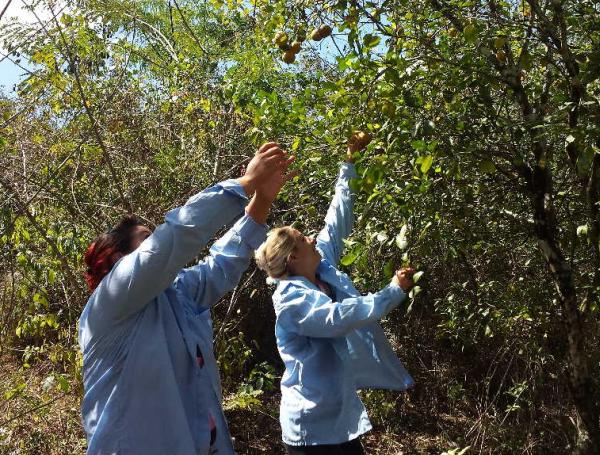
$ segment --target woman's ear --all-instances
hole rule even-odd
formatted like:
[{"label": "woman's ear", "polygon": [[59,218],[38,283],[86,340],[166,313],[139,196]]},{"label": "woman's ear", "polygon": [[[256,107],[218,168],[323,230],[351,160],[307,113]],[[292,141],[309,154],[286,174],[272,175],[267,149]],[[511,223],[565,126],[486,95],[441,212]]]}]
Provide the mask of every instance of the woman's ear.
[{"label": "woman's ear", "polygon": [[298,256],[293,252],[289,254],[287,261],[287,267],[290,272],[292,272],[295,270],[295,266]]},{"label": "woman's ear", "polygon": [[116,252],[111,255],[111,261],[113,265],[120,259],[125,256],[122,252]]},{"label": "woman's ear", "polygon": [[294,249],[289,255],[288,258],[288,264],[294,262],[298,259],[298,255],[296,253]]}]

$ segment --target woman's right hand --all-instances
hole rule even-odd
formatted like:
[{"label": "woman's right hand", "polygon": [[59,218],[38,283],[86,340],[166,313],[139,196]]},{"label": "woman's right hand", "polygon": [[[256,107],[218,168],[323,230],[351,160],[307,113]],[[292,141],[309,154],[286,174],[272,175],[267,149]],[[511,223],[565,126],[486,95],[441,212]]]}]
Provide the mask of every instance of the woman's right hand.
[{"label": "woman's right hand", "polygon": [[400,286],[405,293],[409,291],[414,285],[413,279],[412,278],[415,272],[412,268],[402,268],[397,270],[392,278],[392,282],[397,285]]},{"label": "woman's right hand", "polygon": [[360,131],[354,131],[348,141],[347,150],[346,161],[352,163],[354,162],[353,156],[355,152],[363,150],[370,142],[372,138],[368,132]]}]

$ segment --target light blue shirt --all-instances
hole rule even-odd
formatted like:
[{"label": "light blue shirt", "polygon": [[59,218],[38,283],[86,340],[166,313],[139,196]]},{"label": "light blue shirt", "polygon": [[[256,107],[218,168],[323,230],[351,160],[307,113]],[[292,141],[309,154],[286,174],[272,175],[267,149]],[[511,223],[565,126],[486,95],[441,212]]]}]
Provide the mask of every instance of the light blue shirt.
[{"label": "light blue shirt", "polygon": [[[222,226],[230,223],[242,214],[247,198],[243,188],[233,179],[206,189],[166,215],[165,222],[133,252],[119,260],[90,297],[80,318],[79,341],[83,356],[84,395],[82,405],[83,424],[88,440],[88,454],[196,455],[209,453],[209,412],[216,421],[217,439],[211,450],[216,448],[220,455],[233,454],[233,448],[221,405],[220,381],[213,351],[212,321],[209,308],[236,285],[250,261],[253,252],[266,238],[266,228],[245,215],[220,239],[212,245],[209,256],[195,266],[183,269],[198,253]],[[204,366],[197,363],[197,348],[203,354]]]},{"label": "light blue shirt", "polygon": [[353,197],[347,182],[356,175],[353,164],[344,163],[341,168],[334,195],[325,219],[325,227],[317,236],[317,247],[323,257],[316,274],[329,285],[335,298],[330,298],[306,278],[296,275],[280,281],[273,297],[276,319],[275,331],[278,348],[286,369],[281,381],[282,395],[280,413],[283,442],[295,446],[306,445],[339,444],[356,438],[372,428],[364,406],[357,394],[358,388],[380,388],[403,390],[411,386],[413,381],[391,347],[382,329],[376,322],[387,314],[406,297],[400,286],[392,284],[376,293],[361,296],[348,276],[336,268],[343,250],[343,241],[351,232],[354,219],[352,211]]}]

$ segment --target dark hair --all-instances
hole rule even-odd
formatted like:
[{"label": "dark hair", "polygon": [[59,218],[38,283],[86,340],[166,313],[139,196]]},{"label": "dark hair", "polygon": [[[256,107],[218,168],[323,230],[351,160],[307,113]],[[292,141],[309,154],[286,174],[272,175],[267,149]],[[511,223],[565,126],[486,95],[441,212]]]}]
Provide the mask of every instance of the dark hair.
[{"label": "dark hair", "polygon": [[126,255],[132,251],[131,244],[132,236],[131,234],[134,228],[142,224],[141,220],[134,215],[128,214],[122,218],[116,226],[107,232],[100,235],[89,245],[84,255],[84,260],[87,268],[84,276],[90,291],[94,290],[105,276],[109,273],[114,264],[113,255],[119,252]]}]

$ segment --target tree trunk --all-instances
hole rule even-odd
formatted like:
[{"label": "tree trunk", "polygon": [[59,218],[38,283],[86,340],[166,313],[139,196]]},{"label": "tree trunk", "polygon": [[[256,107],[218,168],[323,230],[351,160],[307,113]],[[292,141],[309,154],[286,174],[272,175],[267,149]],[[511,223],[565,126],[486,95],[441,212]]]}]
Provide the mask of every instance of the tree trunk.
[{"label": "tree trunk", "polygon": [[579,448],[579,453],[600,454],[600,408],[597,401],[597,391],[590,374],[588,357],[585,353],[585,339],[583,317],[579,309],[576,289],[574,283],[573,272],[568,262],[565,258],[556,240],[556,226],[554,222],[551,185],[551,178],[548,170],[538,165],[532,175],[531,185],[534,208],[535,229],[539,246],[550,270],[558,293],[563,313],[563,323],[567,337],[569,357],[568,356],[569,368],[568,382],[575,406],[589,438],[587,446]]}]

